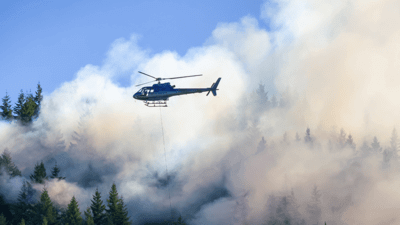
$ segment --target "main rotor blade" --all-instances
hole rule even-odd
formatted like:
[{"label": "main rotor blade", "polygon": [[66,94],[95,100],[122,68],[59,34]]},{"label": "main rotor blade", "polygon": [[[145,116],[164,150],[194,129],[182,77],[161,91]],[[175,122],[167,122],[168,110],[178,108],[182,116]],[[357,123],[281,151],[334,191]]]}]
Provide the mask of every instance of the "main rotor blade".
[{"label": "main rotor blade", "polygon": [[155,81],[152,81],[148,82],[136,85],[136,87],[139,86],[153,82],[157,82]]},{"label": "main rotor blade", "polygon": [[185,78],[189,77],[202,76],[202,74],[198,74],[200,75],[192,75],[186,76],[176,77],[166,78],[162,78],[162,80],[170,79],[174,79]]},{"label": "main rotor blade", "polygon": [[140,71],[137,71],[140,73],[147,76],[151,77],[155,79],[157,79],[157,78],[145,73],[144,73]]}]

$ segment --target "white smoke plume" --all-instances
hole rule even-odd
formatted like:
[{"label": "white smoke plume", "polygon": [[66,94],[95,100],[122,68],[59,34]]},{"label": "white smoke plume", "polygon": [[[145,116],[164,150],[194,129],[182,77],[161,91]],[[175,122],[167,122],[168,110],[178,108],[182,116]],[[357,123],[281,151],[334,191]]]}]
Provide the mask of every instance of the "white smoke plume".
[{"label": "white smoke plume", "polygon": [[[175,220],[179,214],[190,224],[263,224],[286,220],[293,224],[365,224],[397,224],[400,220],[396,209],[400,207],[400,195],[396,192],[400,179],[397,152],[389,153],[390,139],[393,128],[400,128],[399,106],[400,86],[400,5],[398,1],[307,1],[283,0],[267,2],[262,6],[262,21],[249,16],[242,18],[236,23],[220,23],[203,46],[190,48],[184,56],[168,51],[152,55],[140,47],[137,36],[133,35],[130,39],[118,39],[112,44],[103,66],[88,65],[78,71],[74,80],[66,82],[58,89],[44,98],[40,117],[28,128],[15,124],[0,123],[0,144],[11,152],[13,160],[27,178],[36,163],[43,160],[48,170],[57,162],[66,181],[51,181],[46,184],[51,199],[64,207],[75,194],[82,210],[88,206],[97,187],[105,199],[113,181],[127,204],[132,221],[138,224],[162,222],[171,218],[169,192]],[[218,77],[222,77],[217,97],[200,94],[170,98],[168,109],[148,108],[131,97],[138,90],[135,85],[150,80],[136,72],[140,70],[155,76],[169,77],[202,73],[204,77],[178,80],[172,82],[178,87],[209,87]],[[368,148],[362,148],[364,140],[370,145],[374,136],[381,142],[382,152],[366,153]],[[131,87],[121,87],[117,82],[119,74],[130,74]],[[260,82],[265,83],[265,91],[269,91],[267,102],[256,91]],[[164,134],[169,177],[165,171]],[[355,143],[346,142],[350,133]],[[311,132],[311,136],[305,137],[307,127]],[[2,180],[2,187],[9,184]],[[313,193],[314,184],[318,191]]]}]

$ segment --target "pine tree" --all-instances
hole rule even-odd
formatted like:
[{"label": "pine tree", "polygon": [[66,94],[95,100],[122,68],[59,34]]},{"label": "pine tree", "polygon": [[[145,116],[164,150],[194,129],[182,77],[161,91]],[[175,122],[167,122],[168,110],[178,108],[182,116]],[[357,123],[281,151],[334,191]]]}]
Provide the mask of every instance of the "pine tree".
[{"label": "pine tree", "polygon": [[106,212],[108,219],[109,217],[113,224],[120,224],[118,223],[120,212],[118,204],[119,202],[118,194],[115,183],[113,183],[111,189],[109,193],[109,197],[107,200],[107,205],[108,209],[106,209]]},{"label": "pine tree", "polygon": [[322,212],[321,207],[321,203],[320,199],[321,195],[316,185],[314,185],[312,193],[311,200],[307,205],[307,213],[308,211],[310,221],[312,221],[312,224],[318,224],[321,219]]},{"label": "pine tree", "polygon": [[7,223],[6,219],[3,214],[4,213],[1,213],[0,218],[0,225],[7,225]]},{"label": "pine tree", "polygon": [[346,145],[348,146],[354,150],[355,150],[356,146],[354,142],[351,133],[350,135],[349,133],[348,138],[346,141]]},{"label": "pine tree", "polygon": [[40,200],[37,205],[39,216],[41,215],[46,218],[48,224],[53,225],[51,224],[56,224],[57,214],[55,209],[53,205],[46,189],[44,189],[41,195]]},{"label": "pine tree", "polygon": [[47,180],[46,172],[46,168],[45,170],[44,164],[42,161],[40,164],[36,164],[34,169],[34,173],[30,175],[30,179],[35,183],[39,183],[43,184],[45,180],[46,178]]},{"label": "pine tree", "polygon": [[265,87],[264,85],[260,83],[258,89],[256,90],[257,102],[258,103],[261,110],[267,109],[269,108],[268,93],[269,92],[265,92]]},{"label": "pine tree", "polygon": [[125,204],[124,203],[122,196],[119,200],[118,205],[118,211],[119,213],[118,218],[118,222],[117,224],[125,225],[129,225],[132,223],[129,220],[128,211]]},{"label": "pine tree", "polygon": [[304,138],[305,142],[308,143],[312,143],[313,141],[313,140],[310,133],[310,128],[307,128],[306,130],[306,134]]},{"label": "pine tree", "polygon": [[90,207],[89,206],[85,212],[84,211],[85,219],[85,224],[88,225],[93,225],[95,224],[93,219]]},{"label": "pine tree", "polygon": [[14,114],[14,118],[18,120],[21,120],[22,116],[22,110],[25,103],[25,96],[23,92],[23,90],[21,90],[21,91],[18,98],[17,102],[13,110]]},{"label": "pine tree", "polygon": [[6,91],[6,96],[2,99],[3,103],[3,104],[0,108],[2,110],[1,115],[1,117],[3,120],[10,121],[13,119],[11,106],[11,102],[10,97]]},{"label": "pine tree", "polygon": [[378,153],[382,152],[382,148],[380,147],[380,143],[378,141],[377,137],[375,136],[372,143],[371,144],[372,150],[374,153]]},{"label": "pine tree", "polygon": [[343,128],[340,131],[338,142],[340,148],[343,149],[345,146],[346,148],[346,134]]},{"label": "pine tree", "polygon": [[51,174],[52,172],[52,175],[50,177],[54,179],[57,178],[58,180],[65,179],[65,177],[60,177],[59,174],[60,170],[57,165],[57,163],[56,163],[52,170]]},{"label": "pine tree", "polygon": [[33,209],[29,203],[30,203],[30,201],[29,197],[31,197],[29,192],[31,187],[27,181],[24,181],[23,185],[17,199],[17,203],[13,205],[13,212],[14,221],[13,223],[15,224],[20,221],[21,217],[23,219],[25,224],[25,220],[29,221],[29,219],[33,217]]},{"label": "pine tree", "polygon": [[21,121],[23,125],[26,125],[32,122],[35,111],[37,107],[37,106],[34,100],[34,98],[31,94],[26,98],[21,111]]},{"label": "pine tree", "polygon": [[107,215],[106,217],[105,210],[106,208],[101,199],[101,195],[97,188],[96,191],[94,195],[93,196],[93,200],[90,201],[92,202],[91,207],[90,205],[93,215],[93,219],[95,224],[98,225],[102,225],[106,224],[107,220]]},{"label": "pine tree", "polygon": [[34,93],[36,94],[34,98],[34,102],[35,102],[37,107],[36,108],[34,113],[34,117],[37,118],[39,116],[41,107],[41,102],[43,98],[42,93],[42,89],[40,85],[40,83],[38,83],[37,87],[37,91]]},{"label": "pine tree", "polygon": [[68,223],[70,225],[81,225],[82,223],[82,218],[79,209],[78,204],[74,196],[73,196],[70,203],[69,204],[66,213],[66,223]]},{"label": "pine tree", "polygon": [[118,194],[115,183],[113,183],[112,187],[109,193],[109,199],[107,199],[108,205],[107,203],[108,209],[107,208],[106,211],[108,219],[113,223],[111,224],[126,225],[130,225],[131,223],[128,216],[128,212],[124,203],[123,198],[118,198]]},{"label": "pine tree", "polygon": [[2,168],[5,168],[6,172],[12,177],[19,176],[21,176],[21,173],[19,169],[15,165],[12,161],[11,153],[10,153],[6,148],[0,158],[0,174],[2,174]]}]

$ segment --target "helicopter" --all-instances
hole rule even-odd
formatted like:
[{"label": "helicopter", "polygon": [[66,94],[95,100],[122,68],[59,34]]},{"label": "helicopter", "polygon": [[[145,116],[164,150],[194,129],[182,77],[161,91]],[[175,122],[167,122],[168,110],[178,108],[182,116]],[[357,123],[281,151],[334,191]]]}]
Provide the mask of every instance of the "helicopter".
[{"label": "helicopter", "polygon": [[137,85],[135,86],[139,86],[153,82],[159,82],[150,86],[144,87],[134,94],[133,97],[135,99],[144,101],[145,105],[149,107],[167,107],[167,102],[170,97],[174,96],[197,93],[208,92],[206,96],[208,96],[210,92],[215,96],[217,95],[216,91],[221,78],[218,78],[216,82],[212,84],[210,88],[175,88],[175,85],[171,85],[170,83],[161,83],[161,80],[176,79],[192,77],[198,76],[202,76],[202,74],[177,77],[163,78],[157,78],[151,75],[138,71],[140,73],[156,80],[148,82]]}]

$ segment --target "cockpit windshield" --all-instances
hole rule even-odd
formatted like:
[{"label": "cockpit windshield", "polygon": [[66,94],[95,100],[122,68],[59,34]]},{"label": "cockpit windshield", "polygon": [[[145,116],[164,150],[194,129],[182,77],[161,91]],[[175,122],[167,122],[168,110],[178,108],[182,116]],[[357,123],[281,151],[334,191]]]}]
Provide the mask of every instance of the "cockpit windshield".
[{"label": "cockpit windshield", "polygon": [[150,88],[141,88],[138,92],[142,94],[140,95],[147,96],[148,94],[149,93],[154,92],[154,89]]}]

